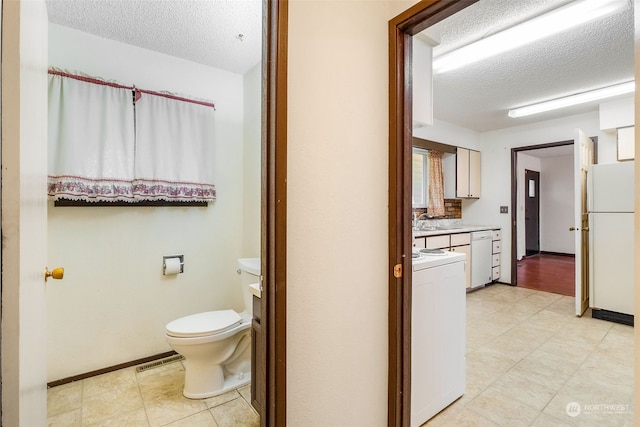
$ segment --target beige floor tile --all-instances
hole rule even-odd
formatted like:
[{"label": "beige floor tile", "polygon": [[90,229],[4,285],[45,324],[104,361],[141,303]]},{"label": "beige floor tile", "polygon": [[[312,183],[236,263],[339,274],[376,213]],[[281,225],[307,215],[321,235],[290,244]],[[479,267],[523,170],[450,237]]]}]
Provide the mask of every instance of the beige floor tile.
[{"label": "beige floor tile", "polygon": [[508,372],[492,384],[489,389],[494,390],[534,409],[541,411],[551,400],[555,395],[557,390],[546,385],[537,383],[512,372]]},{"label": "beige floor tile", "polygon": [[244,427],[257,427],[261,424],[259,418],[256,412],[240,397],[234,400],[210,409],[213,416],[219,427],[243,426]]},{"label": "beige floor tile", "polygon": [[504,395],[493,389],[489,388],[467,404],[466,408],[472,410],[477,413],[500,426],[507,426],[511,427],[524,426],[528,426],[533,423],[539,415],[539,411],[533,409],[517,401],[510,396]]},{"label": "beige floor tile", "polygon": [[519,362],[511,368],[511,372],[536,383],[550,387],[553,389],[559,389],[568,380],[578,367],[574,362],[549,353],[541,352],[536,351]]},{"label": "beige floor tile", "polygon": [[112,417],[93,424],[83,424],[83,426],[90,427],[120,427],[124,426],[131,427],[148,427],[149,423],[144,408],[128,412],[120,413]]},{"label": "beige floor tile", "polygon": [[70,383],[48,389],[47,394],[47,410],[48,416],[52,416],[72,411],[82,407],[82,381]]},{"label": "beige floor tile", "polygon": [[247,403],[251,404],[251,385],[249,384],[238,389],[238,391],[243,398]]},{"label": "beige floor tile", "polygon": [[532,425],[532,427],[570,427],[570,424],[561,420],[551,416],[543,413],[542,412]]},{"label": "beige floor tile", "polygon": [[437,427],[497,427],[498,425],[479,414],[464,407],[462,410],[450,414],[444,413],[437,415],[422,426]]},{"label": "beige floor tile", "polygon": [[513,366],[515,362],[507,356],[483,347],[473,352],[466,355],[466,377],[468,381],[480,387],[486,387],[489,385]]},{"label": "beige floor tile", "polygon": [[135,368],[128,368],[97,376],[88,378],[83,381],[83,394],[85,398],[97,395],[113,389],[136,385],[137,381],[135,375]]},{"label": "beige floor tile", "polygon": [[48,416],[47,421],[48,427],[82,427],[82,409],[76,409],[71,411],[62,413],[56,415]]},{"label": "beige floor tile", "polygon": [[147,389],[143,390],[144,402],[149,422],[152,427],[161,426],[176,421],[207,409],[206,403],[202,400],[189,399],[183,396],[182,391],[182,382],[178,382],[177,385],[168,383],[166,387]]},{"label": "beige floor tile", "polygon": [[633,385],[618,384],[609,382],[602,378],[600,373],[596,372],[590,372],[586,369],[577,371],[564,385],[559,391],[560,394],[572,397],[573,401],[586,404],[617,404],[628,405],[632,403],[630,397],[633,392]]},{"label": "beige floor tile", "polygon": [[228,402],[237,398],[240,397],[239,391],[233,390],[223,394],[209,398],[203,400],[207,407],[208,408],[212,408]]},{"label": "beige floor tile", "polygon": [[92,396],[83,399],[82,414],[82,418],[83,424],[89,425],[96,424],[120,414],[144,408],[138,385],[126,385],[122,387],[118,387],[106,392]]},{"label": "beige floor tile", "polygon": [[196,414],[186,417],[182,419],[166,425],[168,427],[219,427],[209,410],[205,410]]}]

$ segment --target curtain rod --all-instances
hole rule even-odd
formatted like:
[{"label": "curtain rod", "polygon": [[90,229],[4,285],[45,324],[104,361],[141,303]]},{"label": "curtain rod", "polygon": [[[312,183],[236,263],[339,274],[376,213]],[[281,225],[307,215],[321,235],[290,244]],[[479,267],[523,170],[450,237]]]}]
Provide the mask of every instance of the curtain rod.
[{"label": "curtain rod", "polygon": [[89,83],[130,90],[135,91],[135,98],[136,102],[140,98],[139,94],[143,93],[167,98],[179,101],[197,104],[213,108],[215,111],[215,106],[213,103],[191,99],[165,93],[141,89],[134,86],[128,86],[102,80],[95,78],[72,74],[53,69],[49,69],[47,74],[61,76]]}]

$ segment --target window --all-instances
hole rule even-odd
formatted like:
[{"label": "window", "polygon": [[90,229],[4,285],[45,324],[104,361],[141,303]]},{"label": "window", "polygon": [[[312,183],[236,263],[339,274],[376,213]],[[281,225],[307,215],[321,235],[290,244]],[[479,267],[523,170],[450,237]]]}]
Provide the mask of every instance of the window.
[{"label": "window", "polygon": [[412,208],[426,208],[428,205],[428,157],[429,151],[422,149],[413,147],[412,168]]}]

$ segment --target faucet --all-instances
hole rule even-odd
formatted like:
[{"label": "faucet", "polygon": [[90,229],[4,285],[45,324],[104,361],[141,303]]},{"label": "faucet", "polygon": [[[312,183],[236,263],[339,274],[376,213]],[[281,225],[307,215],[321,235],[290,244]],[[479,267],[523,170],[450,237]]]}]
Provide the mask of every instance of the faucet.
[{"label": "faucet", "polygon": [[416,218],[416,221],[421,220],[424,216],[425,218],[426,219],[434,219],[434,216],[430,214],[426,213],[424,213],[420,215]]},{"label": "faucet", "polygon": [[419,228],[418,221],[422,219],[434,219],[433,215],[427,213],[423,213],[419,215],[415,212],[413,215],[413,228],[416,230],[420,229]]}]

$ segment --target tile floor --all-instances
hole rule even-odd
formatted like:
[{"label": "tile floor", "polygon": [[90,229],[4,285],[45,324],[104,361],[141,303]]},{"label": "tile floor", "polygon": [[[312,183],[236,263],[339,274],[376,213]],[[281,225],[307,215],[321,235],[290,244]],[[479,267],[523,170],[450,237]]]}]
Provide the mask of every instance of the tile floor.
[{"label": "tile floor", "polygon": [[[572,297],[503,285],[492,285],[467,295],[467,388],[463,396],[427,423],[428,426],[538,426],[542,427],[565,426],[633,426],[633,328],[584,316],[578,319],[574,314],[574,301]],[[248,387],[213,398],[197,401],[182,397],[183,366],[181,361],[137,373],[131,368],[52,388],[48,392],[49,426],[259,426],[259,418],[248,403],[250,391]],[[576,412],[566,411],[569,404]]]},{"label": "tile floor", "polygon": [[148,426],[197,427],[259,426],[259,417],[250,405],[250,386],[245,386],[239,390],[204,400],[191,400],[183,397],[182,392],[184,381],[184,367],[180,360],[137,373],[135,367],[125,369],[48,389],[48,423],[49,427],[66,426],[100,426],[127,427]]},{"label": "tile floor", "polygon": [[575,316],[573,297],[498,284],[467,294],[467,388],[463,396],[427,423],[428,427],[443,426],[581,426],[598,427],[633,426],[633,366],[634,348],[633,327],[591,318],[590,312],[579,318]]}]

